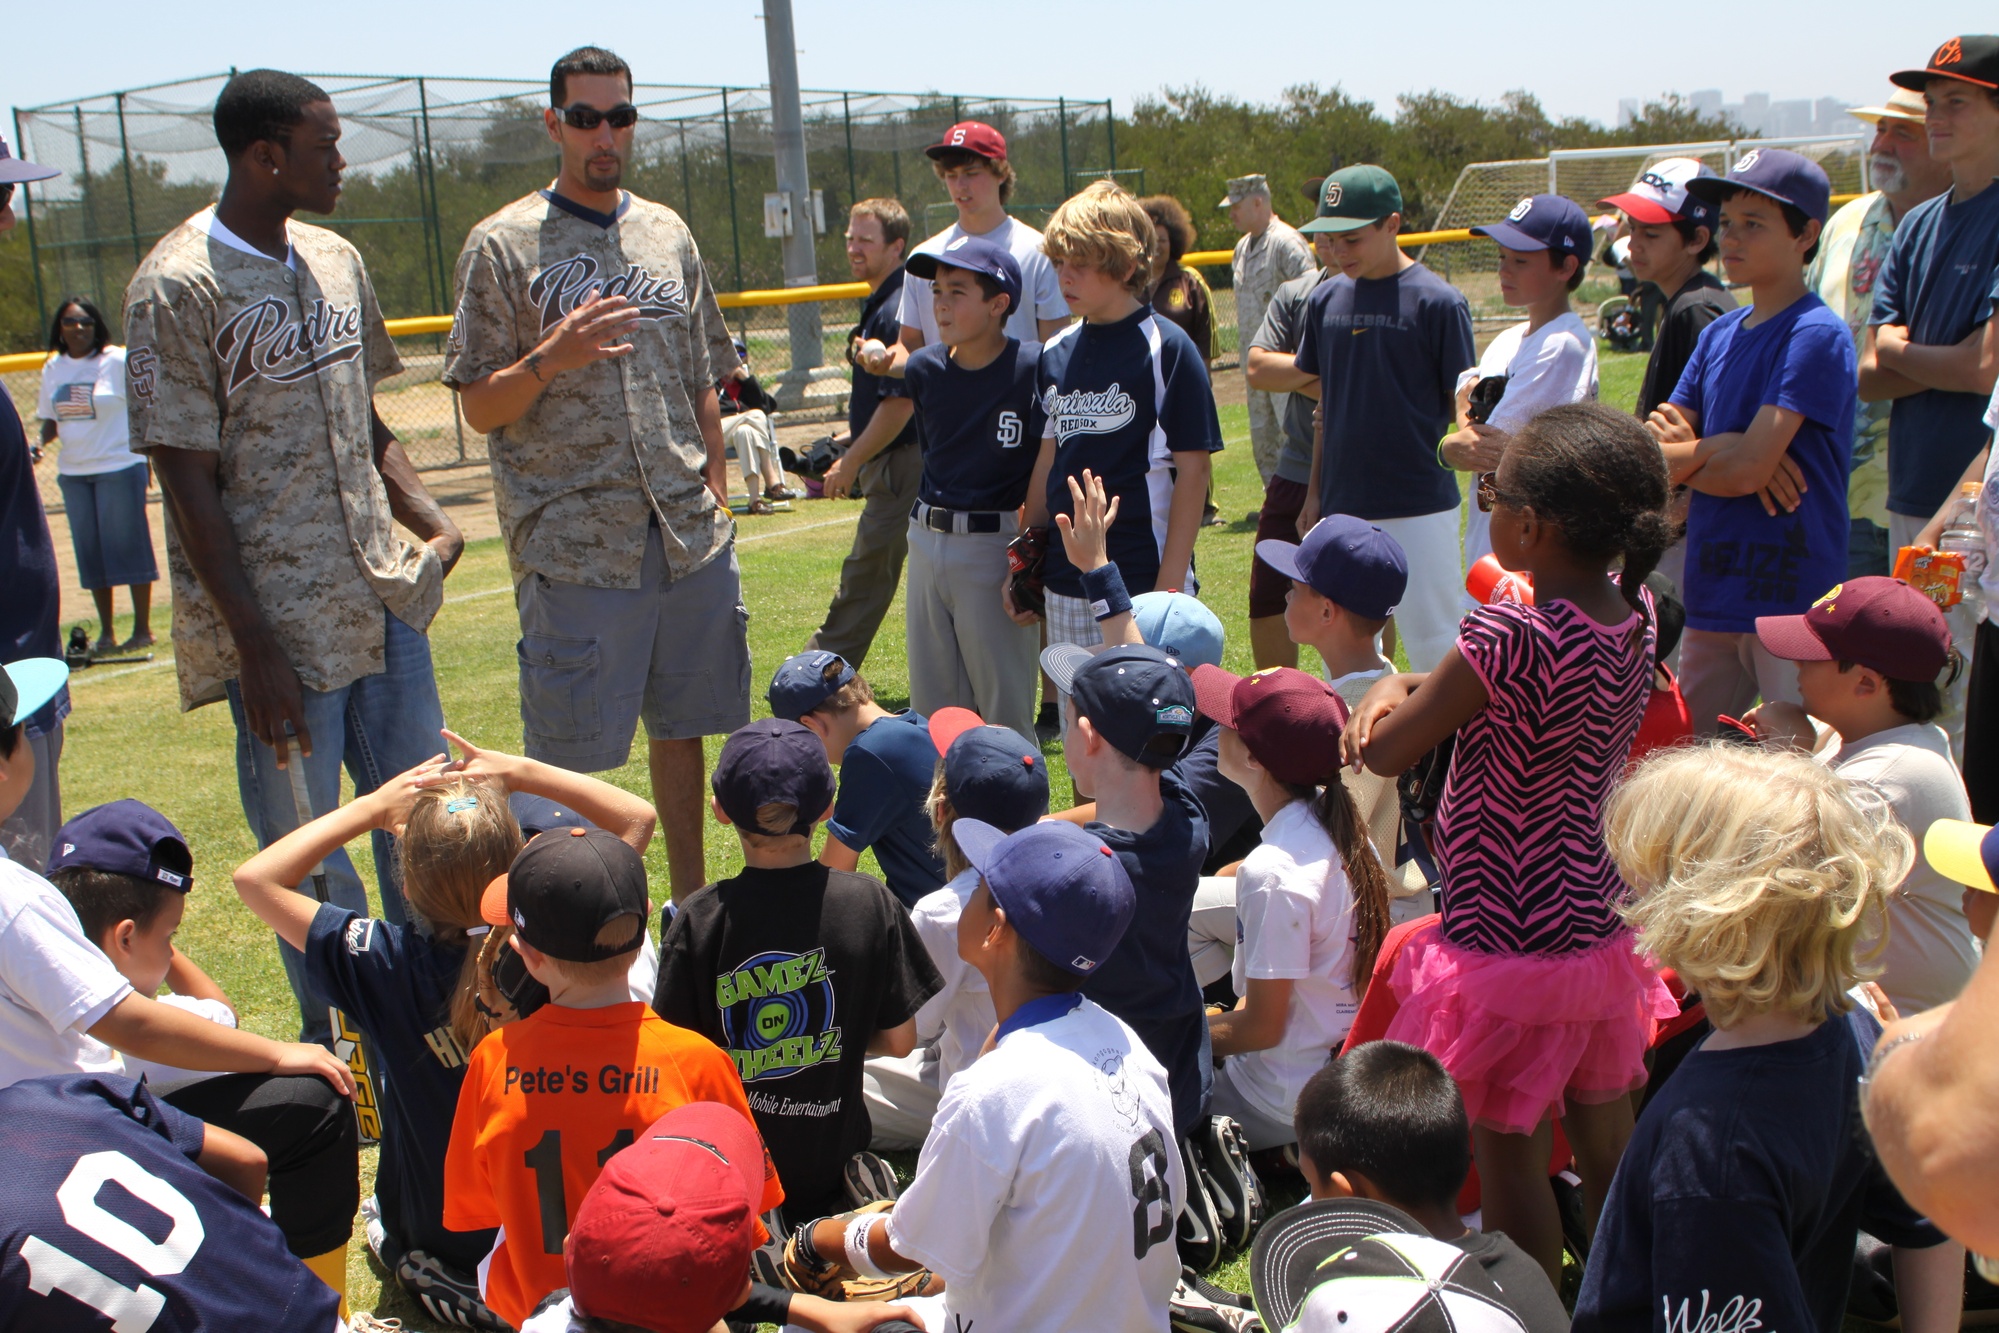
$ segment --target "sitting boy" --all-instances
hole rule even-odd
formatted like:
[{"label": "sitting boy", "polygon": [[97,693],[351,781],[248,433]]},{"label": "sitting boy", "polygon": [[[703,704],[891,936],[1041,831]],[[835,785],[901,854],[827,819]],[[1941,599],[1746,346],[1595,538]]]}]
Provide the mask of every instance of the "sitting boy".
[{"label": "sitting boy", "polygon": [[831,869],[850,872],[857,870],[861,852],[874,848],[885,884],[906,909],[946,881],[943,863],[936,853],[924,805],[936,760],[924,715],[908,710],[893,713],[879,706],[867,681],[841,657],[825,650],[808,650],[784,661],[774,675],[767,696],[775,717],[802,725],[822,741],[825,758],[841,771],[838,798],[832,808],[820,861]]},{"label": "sitting boy", "polygon": [[[249,1138],[274,1166],[269,1176],[271,1215],[294,1253],[344,1297],[347,1245],[358,1203],[358,1125],[348,1100],[321,1078],[277,1078],[261,1073],[218,1073],[208,1060],[147,1060],[136,1055],[126,1060],[126,1076],[158,1078],[155,1090],[177,1111]],[[156,810],[130,799],[91,808],[62,825],[53,842],[48,878],[75,909],[77,922],[136,995],[151,996],[171,980],[177,993],[161,1003],[198,1020],[215,1033],[234,1033],[235,1017],[216,986],[175,948],[173,941],[195,880],[190,851],[179,831]]]},{"label": "sitting boy", "polygon": [[[1350,515],[1332,514],[1315,524],[1299,543],[1270,539],[1256,543],[1256,559],[1291,580],[1285,602],[1284,625],[1293,642],[1317,650],[1331,686],[1351,709],[1393,665],[1379,650],[1380,637],[1408,586],[1408,564],[1399,542],[1381,527]],[[1390,879],[1392,921],[1413,920],[1434,910],[1429,873],[1423,868],[1419,835],[1404,827],[1395,781],[1370,772],[1346,770],[1342,774]]]},{"label": "sitting boy", "polygon": [[[0,1313],[5,1327],[51,1333],[99,1333],[105,1329],[286,1329],[322,1333],[347,1333],[335,1294],[287,1250],[286,1239],[258,1207],[266,1182],[266,1157],[251,1141],[173,1108],[146,1085],[110,1073],[26,1078],[0,1091],[0,1122],[18,1130],[10,1136],[5,1210],[0,1210]],[[369,1315],[358,1315],[351,1329],[381,1329]]]},{"label": "sitting boy", "polygon": [[[482,912],[491,925],[513,929],[506,943],[550,994],[548,1003],[481,1039],[469,1058],[446,1156],[444,1224],[455,1231],[506,1228],[481,1272],[481,1298],[494,1313],[518,1327],[544,1296],[564,1284],[563,1245],[576,1208],[607,1161],[667,1111],[689,1102],[714,1100],[749,1115],[741,1083],[730,1060],[705,1038],[666,1022],[630,996],[628,973],[643,936],[649,908],[644,862],[629,845],[604,830],[573,829],[542,834],[521,851],[506,875],[488,888]],[[766,1170],[762,1209],[774,1208],[784,1197],[774,1170]]]},{"label": "sitting boy", "polygon": [[910,276],[930,280],[940,342],[927,344],[908,356],[904,382],[922,437],[923,468],[918,501],[910,515],[906,622],[911,706],[924,714],[946,706],[968,708],[1022,734],[1032,734],[1039,633],[1009,617],[994,590],[1008,578],[1008,545],[1021,533],[1017,513],[1027,496],[1042,434],[1035,388],[1040,345],[1007,337],[1007,315],[1022,299],[1021,269],[1005,248],[979,236],[952,240],[939,254],[917,253],[907,263]]},{"label": "sitting boy", "polygon": [[[1798,685],[1805,704],[1766,703],[1746,718],[1760,735],[1813,752],[1839,775],[1874,788],[1887,800],[1904,829],[1919,837],[1938,819],[1970,820],[1969,802],[1943,730],[1933,722],[1945,709],[1939,678],[1953,657],[1950,628],[1934,601],[1901,581],[1865,575],[1835,587],[1801,616],[1757,618],[1757,638],[1773,656],[1798,663]],[[1888,931],[1879,959],[1879,983],[1902,1015],[1911,1015],[1955,999],[1979,964],[1961,888],[1919,858],[1887,900]],[[1821,737],[1813,718],[1827,729]]]},{"label": "sitting boy", "polygon": [[950,832],[958,818],[974,818],[1011,833],[1038,821],[1049,812],[1048,768],[1037,746],[1008,728],[985,725],[978,715],[962,708],[946,708],[931,716],[929,730],[940,759],[927,804],[950,879],[944,887],[918,901],[909,916],[941,979],[941,988],[926,1001],[915,1017],[918,1048],[904,1057],[880,1056],[868,1060],[865,1084],[874,1148],[918,1149],[928,1133],[941,1093],[953,1076],[974,1061],[997,1020],[983,977],[957,953],[957,929],[964,905],[976,889],[978,877]]},{"label": "sitting boy", "polygon": [[[1882,1172],[1859,1118],[1865,1054],[1848,1019],[1849,991],[1864,974],[1855,956],[1884,927],[1886,898],[1909,870],[1914,847],[1883,802],[1857,799],[1856,785],[1802,755],[1761,747],[1715,746],[1657,751],[1615,792],[1606,815],[1606,841],[1633,898],[1624,910],[1640,949],[1700,993],[1713,1032],[1654,1094],[1627,1146],[1603,1207],[1576,1309],[1578,1331],[1729,1325],[1838,1333],[1845,1308],[1858,1229],[1910,1250],[1938,1246],[1945,1238],[1906,1206]],[[1961,1258],[1949,1282],[1961,1294]]]},{"label": "sitting boy", "polygon": [[[903,1306],[841,1303],[753,1284],[748,1276],[758,1233],[758,1211],[764,1186],[765,1152],[752,1123],[737,1111],[716,1103],[696,1102],[669,1111],[608,1163],[580,1204],[563,1253],[568,1286],[543,1300],[520,1333],[707,1333],[721,1321],[794,1327],[809,1333],[859,1333],[901,1320],[893,1329],[907,1329],[914,1312]],[[662,1275],[671,1275],[671,1299],[663,1299]]]},{"label": "sitting boy", "polygon": [[663,936],[659,985],[652,1007],[668,1021],[704,1035],[730,1054],[796,1217],[811,1217],[893,1192],[893,1178],[869,1156],[870,1122],[861,1084],[868,1054],[906,1055],[915,1048],[915,1014],[941,983],[905,910],[872,877],[830,868],[811,857],[812,829],[833,805],[833,778],[822,746],[804,726],[775,718],[753,723],[727,738],[711,780],[716,818],[737,830],[746,862],[742,872],[685,898]]},{"label": "sitting boy", "polygon": [[1107,962],[1135,914],[1134,888],[1116,854],[1088,830],[1050,820],[1011,834],[962,818],[953,833],[981,880],[960,918],[959,951],[986,979],[1000,1020],[989,1051],[957,1076],[945,1092],[912,1181],[892,1209],[819,1219],[797,1228],[786,1248],[787,1268],[811,1285],[850,1272],[872,1276],[927,1268],[947,1279],[943,1297],[909,1300],[931,1333],[964,1330],[1090,1329],[1095,1333],[1156,1333],[1168,1325],[1168,1300],[1180,1267],[1172,1235],[1185,1178],[1171,1143],[1173,1116],[1165,1072],[1131,1028],[1077,992]]}]

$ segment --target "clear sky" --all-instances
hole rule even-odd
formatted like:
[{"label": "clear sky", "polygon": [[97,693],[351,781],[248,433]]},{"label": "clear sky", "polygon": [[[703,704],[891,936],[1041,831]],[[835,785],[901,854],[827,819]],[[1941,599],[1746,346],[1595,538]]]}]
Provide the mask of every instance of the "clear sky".
[{"label": "clear sky", "polygon": [[[1753,90],[1780,98],[1879,98],[1892,68],[1921,65],[1944,36],[1999,27],[1990,5],[1951,0],[1894,5],[1874,0],[1732,0],[1725,4],[1580,4],[1527,11],[1468,0],[1346,0],[1341,4],[1269,0],[1007,0],[1000,5],[794,0],[801,79],[806,87],[1116,99],[1120,112],[1163,85],[1191,85],[1262,101],[1294,83],[1337,84],[1388,109],[1397,93],[1435,88],[1486,101],[1513,87],[1533,90],[1551,113],[1614,121],[1619,98],[1719,87],[1730,102]],[[250,4],[243,0],[101,1],[83,6],[22,0],[4,20],[10,56],[0,70],[0,105],[23,106],[255,64],[325,72],[543,77],[554,56],[581,42],[606,43],[625,56],[643,81],[761,85],[768,81],[759,0],[656,0],[649,4],[552,4],[545,0],[346,0],[325,6]]]}]

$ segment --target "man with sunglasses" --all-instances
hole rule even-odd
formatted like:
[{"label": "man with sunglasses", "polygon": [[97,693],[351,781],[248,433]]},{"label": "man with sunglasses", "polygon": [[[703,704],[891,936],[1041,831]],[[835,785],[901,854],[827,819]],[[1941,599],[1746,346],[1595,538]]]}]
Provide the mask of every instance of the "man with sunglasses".
[{"label": "man with sunglasses", "polygon": [[520,621],[520,695],[526,754],[579,772],[623,766],[638,722],[645,725],[651,780],[676,897],[704,884],[703,825],[707,805],[702,739],[749,723],[750,663],[715,383],[740,365],[691,233],[676,212],[620,189],[639,121],[628,65],[607,49],[582,46],[555,62],[544,123],[561,159],[556,180],[488,217],[471,231],[457,264],[458,305],[442,378],[458,391],[467,423],[488,436],[498,514],[507,543]]}]

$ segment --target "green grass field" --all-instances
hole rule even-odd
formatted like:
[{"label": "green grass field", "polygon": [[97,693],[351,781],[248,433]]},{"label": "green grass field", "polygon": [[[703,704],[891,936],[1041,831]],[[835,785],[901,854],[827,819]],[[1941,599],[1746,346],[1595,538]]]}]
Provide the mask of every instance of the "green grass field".
[{"label": "green grass field", "polygon": [[[297,1014],[270,937],[229,888],[229,872],[254,852],[235,787],[234,730],[225,707],[179,713],[171,664],[79,673],[61,768],[65,810],[72,812],[122,797],[137,797],[159,808],[184,831],[194,852],[196,884],[178,940],[184,950],[223,984],[247,1028],[279,1039],[296,1035]],[[496,539],[471,544],[447,585],[446,603],[429,631],[447,723],[475,743],[518,751],[521,740],[514,645],[518,632],[503,545]],[[767,714],[760,690],[771,669],[815,629],[837,582],[857,505],[826,502],[797,505],[795,512],[744,522],[739,529],[740,558],[757,678],[754,711]],[[1229,448],[1217,458],[1214,490],[1225,525],[1202,532],[1197,550],[1201,580],[1229,633],[1228,669],[1251,671],[1244,602],[1254,524],[1244,518],[1260,504],[1261,489],[1247,446],[1246,409],[1233,405],[1220,414]],[[402,1318],[409,1329],[436,1328],[375,1267],[357,1231],[349,1261],[352,1308]],[[900,594],[864,669],[886,707],[904,706],[907,689]],[[1600,363],[1603,401],[1628,408],[1634,401],[1645,358],[1604,354]],[[710,879],[733,874],[743,864],[735,838],[711,826],[706,859]],[[649,791],[641,744],[626,767],[602,776],[636,793]],[[1056,806],[1069,804],[1068,776],[1056,744],[1049,747]],[[665,854],[657,842],[648,855],[656,905],[665,899]],[[1245,1259],[1215,1276],[1241,1290],[1248,1289]],[[372,860],[365,839],[348,849],[367,878]],[[370,1190],[375,1153],[363,1153],[363,1194]],[[711,763],[721,738],[709,739]]]}]

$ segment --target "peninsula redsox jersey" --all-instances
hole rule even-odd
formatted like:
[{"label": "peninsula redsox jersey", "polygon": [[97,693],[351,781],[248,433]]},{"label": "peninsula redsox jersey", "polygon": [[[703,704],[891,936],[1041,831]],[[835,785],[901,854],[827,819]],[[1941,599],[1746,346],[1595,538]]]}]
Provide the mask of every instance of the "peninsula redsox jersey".
[{"label": "peninsula redsox jersey", "polygon": [[336,1294],[288,1252],[282,1232],[252,1202],[198,1166],[207,1126],[156,1098],[148,1086],[116,1076],[75,1075],[24,1080],[0,1091],[0,1122],[18,1129],[10,1138],[7,1173],[0,1181],[0,1328],[55,1333],[228,1333],[249,1328],[334,1333],[341,1328]]},{"label": "peninsula redsox jersey", "polygon": [[[518,1327],[545,1295],[566,1285],[562,1246],[577,1208],[607,1161],[663,1114],[689,1102],[713,1101],[750,1115],[741,1083],[729,1058],[701,1036],[665,1022],[639,1002],[586,1010],[550,1004],[486,1036],[471,1055],[457,1105],[445,1167],[444,1225],[454,1230],[503,1229],[481,1272],[483,1298],[496,1313]],[[784,1193],[768,1160],[761,1212],[783,1202]]]},{"label": "peninsula redsox jersey", "polygon": [[[216,453],[220,496],[253,594],[306,688],[327,692],[384,669],[384,606],[411,627],[423,630],[441,604],[442,569],[434,553],[397,530],[373,453],[373,386],[402,370],[358,251],[331,231],[291,221],[288,262],[258,252],[223,227],[210,208],[163,236],[131,280],[124,297],[131,446],[137,452],[167,448]],[[183,709],[219,700],[239,670],[233,639],[186,558],[171,517],[166,532],[174,602],[173,639]]]},{"label": "peninsula redsox jersey", "polygon": [[456,388],[513,365],[533,351],[565,317],[594,295],[626,297],[640,312],[629,355],[550,375],[549,384],[519,418],[489,435],[496,503],[516,584],[531,573],[595,587],[638,588],[650,521],[657,518],[671,575],[678,580],[725,549],[733,533],[732,519],[705,485],[706,450],[695,417],[695,402],[739,363],[691,233],[673,209],[626,194],[617,213],[604,215],[544,189],[511,203],[473,228],[457,261],[457,315],[447,346],[443,380]]},{"label": "peninsula redsox jersey", "polygon": [[[1206,364],[1186,333],[1145,306],[1126,318],[1109,324],[1074,323],[1055,333],[1043,347],[1037,377],[1045,435],[1055,440],[1055,462],[1048,475],[1046,495],[1050,518],[1074,508],[1067,480],[1089,469],[1102,479],[1108,496],[1119,498],[1119,512],[1109,535],[1108,552],[1133,595],[1153,590],[1159,576],[1174,485],[1173,454],[1219,452],[1223,445]],[[1042,574],[1047,589],[1069,597],[1082,597],[1081,577],[1058,541],[1051,540]]]}]

